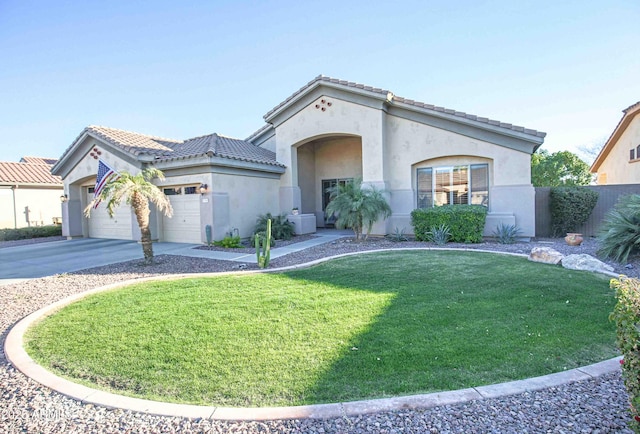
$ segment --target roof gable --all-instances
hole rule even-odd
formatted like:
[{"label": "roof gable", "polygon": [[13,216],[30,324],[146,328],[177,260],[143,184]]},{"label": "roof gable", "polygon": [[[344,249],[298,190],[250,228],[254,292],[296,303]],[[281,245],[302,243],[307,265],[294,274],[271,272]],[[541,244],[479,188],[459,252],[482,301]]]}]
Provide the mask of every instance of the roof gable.
[{"label": "roof gable", "polygon": [[323,86],[328,88],[337,89],[360,96],[364,96],[383,103],[389,109],[395,108],[408,110],[439,118],[446,118],[451,121],[456,122],[515,136],[537,142],[539,147],[547,133],[495,120],[424,103],[397,96],[390,91],[357,83],[319,75],[268,112],[264,116],[265,121],[270,123],[277,117],[282,115],[305,96],[319,87]]},{"label": "roof gable", "polygon": [[623,116],[608,139],[593,163],[590,169],[591,173],[596,173],[602,164],[606,159],[620,138],[632,121],[636,115],[640,114],[640,101],[639,101],[623,110]]},{"label": "roof gable", "polygon": [[244,140],[229,138],[214,133],[185,140],[177,140],[148,135],[101,126],[90,126],[85,128],[69,147],[65,151],[58,162],[52,169],[52,173],[65,175],[63,168],[75,150],[89,136],[108,144],[112,146],[126,156],[130,156],[132,161],[136,160],[151,163],[208,156],[273,166],[281,168],[285,166],[277,161],[274,153]]}]

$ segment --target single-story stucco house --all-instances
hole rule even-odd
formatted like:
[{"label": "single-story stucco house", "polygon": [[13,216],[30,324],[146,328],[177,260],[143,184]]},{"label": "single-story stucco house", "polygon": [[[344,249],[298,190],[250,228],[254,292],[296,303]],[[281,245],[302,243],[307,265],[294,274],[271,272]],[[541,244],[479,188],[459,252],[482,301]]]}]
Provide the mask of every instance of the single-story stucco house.
[{"label": "single-story stucco house", "polygon": [[298,233],[309,233],[328,224],[324,211],[328,201],[327,188],[357,177],[385,191],[394,214],[374,226],[373,233],[381,235],[394,231],[396,227],[411,232],[410,213],[416,208],[450,204],[480,204],[489,208],[485,234],[490,234],[500,222],[521,227],[523,236],[535,236],[534,190],[530,178],[530,156],[543,142],[545,133],[399,97],[386,90],[319,75],[264,115],[266,125],[244,140],[212,134],[185,140],[174,140],[97,126],[86,127],[59,159],[52,172],[62,177],[69,200],[63,204],[63,233],[70,237],[95,237],[139,239],[135,218],[127,207],[120,209],[112,220],[100,206],[88,220],[81,212],[92,197],[99,158],[118,171],[136,172],[149,165],[165,172],[166,180],[157,183],[169,197],[175,211],[172,219],[152,212],[152,235],[158,240],[202,243],[205,239],[205,226],[211,226],[214,239],[220,239],[235,228],[243,238],[250,235],[257,216],[266,212],[291,214],[292,208],[299,208],[299,214],[290,216]]},{"label": "single-story stucco house", "polygon": [[37,157],[24,157],[18,162],[0,162],[0,228],[18,228],[56,224],[60,224],[61,216],[60,202],[63,191],[63,183],[61,178],[51,174],[51,169],[57,160],[53,159]]},{"label": "single-story stucco house", "polygon": [[597,185],[618,184],[640,184],[640,101],[623,110],[623,116],[598,155],[591,167],[591,172],[596,173]]}]

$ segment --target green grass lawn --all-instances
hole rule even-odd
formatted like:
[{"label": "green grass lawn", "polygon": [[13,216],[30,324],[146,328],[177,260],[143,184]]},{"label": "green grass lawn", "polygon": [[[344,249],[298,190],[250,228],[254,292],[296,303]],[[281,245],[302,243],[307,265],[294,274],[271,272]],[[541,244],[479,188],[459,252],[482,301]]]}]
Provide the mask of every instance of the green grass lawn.
[{"label": "green grass lawn", "polygon": [[300,405],[448,390],[532,377],[578,367],[615,356],[615,326],[607,320],[616,302],[607,277],[529,262],[525,259],[494,254],[453,251],[408,251],[366,254],[339,259],[307,269],[287,273],[226,276],[146,283],[94,295],[68,306],[29,330],[26,339],[27,352],[36,360],[64,376],[127,395],[184,403],[233,406]]}]

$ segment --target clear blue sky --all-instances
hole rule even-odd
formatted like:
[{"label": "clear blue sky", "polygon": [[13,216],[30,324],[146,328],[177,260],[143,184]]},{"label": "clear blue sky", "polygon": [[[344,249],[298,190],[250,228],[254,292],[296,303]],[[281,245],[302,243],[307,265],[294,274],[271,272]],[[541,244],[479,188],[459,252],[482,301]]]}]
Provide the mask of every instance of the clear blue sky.
[{"label": "clear blue sky", "polygon": [[640,0],[576,1],[333,1],[130,1],[0,0],[0,161],[17,161],[22,156],[59,157],[86,125],[101,125],[182,140],[213,132],[243,139],[263,125],[262,115],[319,74],[388,89],[397,95],[547,132],[544,148],[555,151],[603,142],[620,120],[621,110],[640,100]]}]

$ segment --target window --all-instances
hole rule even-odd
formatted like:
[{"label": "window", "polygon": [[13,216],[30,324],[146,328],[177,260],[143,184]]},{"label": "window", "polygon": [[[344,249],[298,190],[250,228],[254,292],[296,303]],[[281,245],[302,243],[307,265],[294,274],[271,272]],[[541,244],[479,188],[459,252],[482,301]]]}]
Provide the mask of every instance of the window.
[{"label": "window", "polygon": [[467,204],[488,205],[489,183],[488,164],[474,164],[472,165],[462,165],[450,167],[424,168],[417,169],[417,208],[424,208],[449,204]]},{"label": "window", "polygon": [[325,211],[326,207],[330,201],[330,194],[329,189],[334,187],[337,185],[345,186],[347,182],[353,181],[353,178],[344,178],[342,179],[332,179],[322,180],[322,210]]},{"label": "window", "polygon": [[630,152],[629,160],[630,158],[630,160],[634,160],[635,158],[635,149],[631,149]]},{"label": "window", "polygon": [[186,195],[195,194],[198,192],[197,189],[199,187],[193,186],[185,186],[183,187],[178,186],[174,187],[167,187],[163,188],[163,193],[168,196],[179,195]]}]

